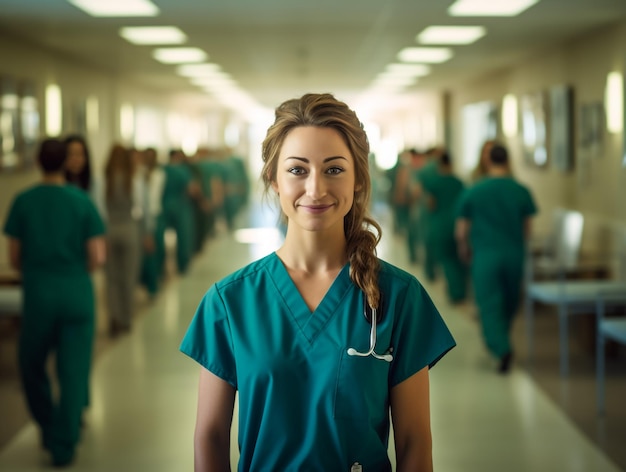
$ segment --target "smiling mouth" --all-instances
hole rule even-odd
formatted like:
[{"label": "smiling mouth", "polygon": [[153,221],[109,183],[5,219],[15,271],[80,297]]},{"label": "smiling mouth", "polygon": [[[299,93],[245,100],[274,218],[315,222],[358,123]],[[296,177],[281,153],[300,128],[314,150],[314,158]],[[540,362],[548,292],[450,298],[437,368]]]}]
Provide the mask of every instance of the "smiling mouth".
[{"label": "smiling mouth", "polygon": [[308,211],[315,212],[322,212],[332,207],[334,205],[330,204],[326,204],[328,205],[301,205],[301,207]]}]

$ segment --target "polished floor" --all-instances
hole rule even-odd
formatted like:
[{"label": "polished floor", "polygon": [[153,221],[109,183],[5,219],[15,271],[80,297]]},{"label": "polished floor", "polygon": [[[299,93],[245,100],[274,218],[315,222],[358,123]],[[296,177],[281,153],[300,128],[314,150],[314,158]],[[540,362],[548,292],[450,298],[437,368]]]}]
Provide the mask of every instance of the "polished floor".
[{"label": "polished floor", "polygon": [[[609,472],[626,470],[626,408],[626,370],[623,353],[619,352],[609,359],[607,415],[600,419],[595,413],[593,360],[581,349],[572,349],[572,374],[567,380],[559,377],[555,317],[546,312],[538,321],[538,349],[531,367],[524,352],[523,322],[515,324],[515,341],[520,347],[513,369],[508,376],[496,375],[494,362],[486,354],[479,335],[472,305],[452,306],[445,300],[442,282],[424,283],[459,344],[431,372],[431,406],[435,470],[442,472],[523,472],[534,471]],[[113,341],[106,340],[103,309],[99,313],[99,340],[92,378],[92,401],[75,463],[67,470],[96,472],[125,471],[177,472],[193,470],[193,435],[199,367],[177,351],[180,341],[202,295],[213,282],[246,263],[275,249],[280,241],[279,233],[269,228],[261,231],[261,240],[253,244],[250,232],[238,233],[238,240],[224,230],[209,242],[184,277],[172,276],[158,297],[150,302],[143,299],[131,333]],[[40,449],[38,432],[32,422],[20,416],[24,410],[18,385],[8,368],[0,374],[1,391],[0,422],[9,433],[0,450],[0,471],[21,472],[47,470],[50,458]],[[421,277],[420,266],[409,266],[402,242],[387,229],[379,250],[379,256]],[[247,226],[270,227],[274,216],[256,210],[243,222]],[[11,336],[2,337],[2,354],[5,361]],[[236,422],[233,431],[233,468],[236,461]],[[383,211],[379,216],[388,229],[388,223]]]}]

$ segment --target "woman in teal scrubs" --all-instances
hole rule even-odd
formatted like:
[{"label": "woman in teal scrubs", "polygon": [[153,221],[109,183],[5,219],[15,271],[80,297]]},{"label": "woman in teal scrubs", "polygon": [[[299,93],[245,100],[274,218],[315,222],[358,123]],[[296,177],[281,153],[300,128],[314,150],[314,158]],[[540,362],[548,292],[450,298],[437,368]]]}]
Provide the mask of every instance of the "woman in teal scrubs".
[{"label": "woman in teal scrubs", "polygon": [[489,351],[499,360],[498,371],[503,374],[509,371],[513,355],[510,333],[520,299],[524,266],[526,242],[530,233],[530,220],[537,210],[529,190],[511,177],[507,150],[502,146],[495,143],[489,152],[486,177],[464,192],[459,203],[457,226],[456,230],[460,255],[469,262],[471,253],[471,274],[475,297],[479,312],[484,340]]},{"label": "woman in teal scrubs", "polygon": [[[23,312],[18,352],[19,368],[27,403],[31,413],[41,429],[43,446],[51,452],[54,465],[63,466],[72,461],[79,436],[81,416],[87,394],[94,335],[94,293],[89,272],[104,262],[104,225],[93,203],[83,191],[64,182],[63,167],[66,157],[64,144],[57,140],[46,140],[40,145],[39,162],[44,172],[43,182],[19,194],[12,203],[4,230],[9,238],[10,261],[14,268],[21,271],[23,284]],[[47,357],[55,352],[60,397],[55,402],[46,369]]]},{"label": "woman in teal scrubs", "polygon": [[[280,105],[263,145],[263,177],[267,191],[276,193],[288,228],[284,243],[277,251],[249,265],[213,285],[202,300],[181,345],[181,350],[201,364],[195,447],[196,470],[229,470],[229,438],[236,390],[239,395],[239,470],[341,470],[391,471],[387,450],[392,414],[398,470],[432,470],[428,370],[456,343],[426,292],[413,276],[377,258],[374,251],[380,238],[380,226],[368,216],[370,185],[368,162],[369,146],[363,127],[352,110],[329,94],[308,94]],[[370,314],[371,325],[363,315]]]}]

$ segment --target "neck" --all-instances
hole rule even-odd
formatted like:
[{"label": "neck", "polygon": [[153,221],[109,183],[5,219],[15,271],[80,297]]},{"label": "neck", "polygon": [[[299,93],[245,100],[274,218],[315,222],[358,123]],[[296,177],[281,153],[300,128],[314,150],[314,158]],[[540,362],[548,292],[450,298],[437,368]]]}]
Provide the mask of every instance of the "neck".
[{"label": "neck", "polygon": [[44,174],[42,179],[43,183],[47,184],[58,185],[62,185],[66,183],[65,177],[63,173],[61,172],[57,172],[59,173],[48,173]]},{"label": "neck", "polygon": [[342,230],[340,236],[336,231],[316,232],[303,231],[297,228],[288,229],[283,246],[276,252],[283,262],[290,268],[310,273],[315,273],[331,271],[335,271],[343,267],[347,261],[345,237]]},{"label": "neck", "polygon": [[507,167],[505,166],[491,166],[488,171],[488,175],[496,177],[509,175],[509,171]]}]

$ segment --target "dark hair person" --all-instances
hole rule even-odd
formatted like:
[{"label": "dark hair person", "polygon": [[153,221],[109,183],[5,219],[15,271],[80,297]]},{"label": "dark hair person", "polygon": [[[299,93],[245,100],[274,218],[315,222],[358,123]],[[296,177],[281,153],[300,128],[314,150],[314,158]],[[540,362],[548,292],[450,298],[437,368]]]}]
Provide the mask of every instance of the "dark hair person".
[{"label": "dark hair person", "polygon": [[[9,259],[13,268],[22,272],[23,302],[18,356],[20,375],[29,410],[40,428],[43,446],[51,453],[54,466],[65,466],[73,461],[80,431],[81,415],[86,404],[93,346],[95,318],[94,292],[89,272],[105,262],[104,226],[96,208],[85,192],[65,184],[64,169],[66,158],[66,145],[57,139],[46,139],[40,146],[38,161],[43,172],[42,181],[17,195],[10,208],[4,231],[9,239]],[[46,369],[48,359],[53,352],[55,356],[58,388],[52,390]],[[58,399],[51,394],[58,389]]]},{"label": "dark hair person", "polygon": [[73,134],[66,137],[64,141],[66,148],[67,158],[65,164],[65,177],[67,182],[76,186],[87,192],[91,191],[92,179],[92,174],[90,153],[85,139],[81,135]]},{"label": "dark hair person", "polygon": [[240,470],[349,470],[353,467],[379,471],[392,470],[387,451],[392,414],[398,469],[432,471],[428,369],[456,344],[426,292],[413,276],[377,258],[375,250],[381,234],[380,226],[368,215],[370,184],[368,166],[369,144],[362,125],[353,110],[330,94],[308,94],[280,105],[263,144],[263,179],[268,193],[276,195],[288,227],[283,245],[276,251],[252,263],[211,286],[199,306],[180,349],[201,364],[195,444],[195,470],[229,470],[230,431],[235,393],[239,393]]}]

